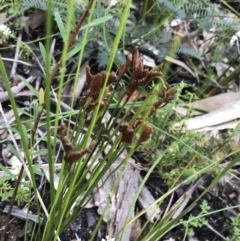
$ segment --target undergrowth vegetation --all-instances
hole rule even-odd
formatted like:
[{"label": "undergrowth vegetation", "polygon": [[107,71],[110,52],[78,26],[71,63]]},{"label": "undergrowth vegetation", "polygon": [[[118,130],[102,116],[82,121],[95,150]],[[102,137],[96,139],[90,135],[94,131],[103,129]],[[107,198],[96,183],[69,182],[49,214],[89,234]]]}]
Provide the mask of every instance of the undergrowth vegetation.
[{"label": "undergrowth vegetation", "polygon": [[[238,174],[231,169],[239,160],[239,150],[232,147],[232,143],[239,132],[239,125],[232,130],[222,132],[219,138],[213,135],[206,135],[198,130],[188,130],[184,121],[205,111],[191,106],[192,102],[207,96],[213,96],[229,86],[240,72],[239,66],[229,74],[227,68],[220,74],[216,74],[214,68],[226,53],[233,35],[239,31],[239,13],[226,4],[225,8],[237,15],[236,19],[230,20],[217,3],[180,0],[118,1],[112,6],[103,1],[90,0],[70,1],[61,0],[53,1],[22,0],[18,2],[8,1],[0,7],[0,11],[14,16],[0,32],[0,48],[3,53],[14,45],[19,47],[19,61],[24,65],[20,79],[30,93],[27,106],[24,99],[19,101],[13,91],[11,78],[5,64],[6,58],[0,58],[0,71],[9,100],[7,107],[12,109],[15,121],[10,124],[4,112],[5,108],[0,102],[0,110],[4,125],[3,129],[8,129],[8,135],[0,144],[8,147],[10,155],[17,157],[10,162],[17,166],[17,170],[8,169],[9,159],[4,160],[0,168],[6,175],[0,179],[0,193],[1,201],[10,200],[10,206],[0,239],[5,240],[8,230],[9,220],[13,205],[17,202],[20,207],[25,205],[28,215],[33,205],[37,215],[31,237],[24,232],[24,240],[61,240],[61,236],[85,209],[93,196],[110,180],[112,187],[107,196],[97,221],[87,240],[97,240],[101,225],[105,225],[105,237],[128,241],[129,227],[140,219],[143,223],[132,240],[159,240],[176,227],[184,228],[183,240],[195,234],[195,228],[201,228],[208,225],[207,217],[216,212],[221,212],[239,207],[238,203],[233,202],[231,207],[213,210],[205,198],[226,174],[239,178]],[[127,214],[121,222],[111,212],[112,204],[118,201],[119,190],[124,180],[124,176],[130,165],[138,167],[137,161],[141,163],[142,176],[137,183],[130,203],[127,207]],[[155,174],[167,191],[158,195],[139,211],[140,195],[148,181]],[[239,215],[233,216],[226,223],[226,230],[231,230],[226,237],[229,241],[239,235]],[[31,21],[23,22],[25,16],[45,13],[42,21],[35,30]],[[189,24],[191,32],[184,36],[184,29],[175,24],[176,19]],[[36,63],[38,72],[27,80],[28,72]],[[239,64],[239,53],[233,53],[228,61]],[[192,198],[193,190],[198,185],[202,188],[196,197]],[[187,114],[181,116],[177,111],[179,107],[185,108]],[[186,192],[181,191],[176,201],[174,195],[184,185]],[[145,61],[143,55],[152,58],[154,66]],[[31,78],[39,84],[37,91],[30,82]],[[206,40],[204,36],[194,41],[202,33],[212,35]],[[195,206],[200,207],[196,215],[190,213]],[[26,35],[18,34],[22,26]],[[70,88],[69,97],[62,94]],[[79,82],[86,82],[80,91]],[[126,200],[129,194],[126,184]],[[206,45],[204,41],[212,42]],[[202,185],[207,179],[207,185]],[[163,206],[169,201],[169,206]],[[119,221],[121,226],[117,227]]]}]

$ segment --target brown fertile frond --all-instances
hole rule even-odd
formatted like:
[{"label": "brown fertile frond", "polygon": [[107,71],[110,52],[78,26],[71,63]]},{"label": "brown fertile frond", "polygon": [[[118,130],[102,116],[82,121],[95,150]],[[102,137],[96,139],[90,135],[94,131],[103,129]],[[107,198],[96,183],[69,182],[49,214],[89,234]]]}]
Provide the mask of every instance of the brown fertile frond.
[{"label": "brown fertile frond", "polygon": [[69,153],[69,152],[73,151],[73,147],[71,143],[70,143],[66,137],[67,130],[66,126],[64,122],[61,122],[60,129],[60,138],[62,142],[62,143],[65,153]]},{"label": "brown fertile frond", "polygon": [[139,139],[139,144],[148,140],[153,132],[153,129],[151,125],[146,123],[145,123],[141,133],[141,135]]},{"label": "brown fertile frond", "polygon": [[130,97],[137,88],[138,86],[142,86],[146,84],[151,80],[156,77],[157,77],[161,76],[161,72],[157,71],[150,71],[147,69],[143,69],[143,64],[141,59],[139,55],[139,52],[137,47],[135,47],[132,52],[132,75],[129,83],[126,88],[126,92],[128,97]]},{"label": "brown fertile frond", "polygon": [[86,113],[89,114],[98,104],[98,100],[95,100],[94,102],[93,98],[90,103],[85,107]]},{"label": "brown fertile frond", "polygon": [[139,52],[137,47],[135,47],[132,52],[132,79],[140,79],[142,75],[143,69],[143,64],[141,59],[139,55]]},{"label": "brown fertile frond", "polygon": [[85,105],[87,98],[87,93],[86,93],[81,97],[79,102],[81,106],[85,106]]},{"label": "brown fertile frond", "polygon": [[64,160],[71,165],[75,162],[79,160],[80,158],[86,154],[87,154],[91,153],[94,148],[96,144],[96,141],[92,141],[89,146],[85,149],[80,151],[75,151],[74,153],[74,151],[67,153],[65,153]]},{"label": "brown fertile frond", "polygon": [[104,95],[102,101],[101,99],[100,110],[105,106],[109,104],[108,103],[109,98],[112,94],[112,92],[109,92]]},{"label": "brown fertile frond", "polygon": [[[90,71],[91,70],[89,66],[87,66],[86,69],[86,78],[89,88],[90,92],[93,93],[99,93],[101,89],[104,85],[104,82],[106,78],[107,74],[107,72],[106,71],[102,71],[99,73],[95,75],[92,75]],[[114,82],[115,82],[117,77],[115,72],[111,72],[108,79],[107,86]]]},{"label": "brown fertile frond", "polygon": [[137,118],[132,126],[134,130],[135,129],[139,126],[139,125],[143,123],[143,120],[139,118],[138,119]]},{"label": "brown fertile frond", "polygon": [[132,128],[130,128],[128,123],[124,123],[122,129],[122,137],[121,142],[123,142],[131,144],[133,142],[135,135],[134,131],[136,131]]},{"label": "brown fertile frond", "polygon": [[125,64],[122,65],[119,71],[119,79],[123,78],[122,77],[130,66],[131,66],[132,62],[132,57],[128,55],[126,60]]},{"label": "brown fertile frond", "polygon": [[90,87],[92,78],[91,70],[90,66],[87,65],[86,68],[86,79],[88,86],[89,87]]},{"label": "brown fertile frond", "polygon": [[176,91],[177,93],[178,86],[176,85],[172,87],[166,92],[168,92],[167,95],[167,101],[170,101],[174,99],[175,97]]},{"label": "brown fertile frond", "polygon": [[145,78],[142,79],[130,81],[126,88],[126,92],[128,97],[130,97],[134,92],[137,88],[137,87],[141,85],[140,83],[143,83]]},{"label": "brown fertile frond", "polygon": [[109,76],[107,84],[107,86],[115,82],[116,82],[117,76],[115,72],[113,71],[112,71]]},{"label": "brown fertile frond", "polygon": [[90,91],[93,93],[99,93],[104,84],[104,80],[106,79],[106,73],[107,75],[106,71],[101,71],[101,72],[95,75],[92,75],[92,78],[90,86]]},{"label": "brown fertile frond", "polygon": [[147,83],[153,79],[157,77],[160,77],[161,76],[161,72],[157,71],[149,71],[147,74],[147,76],[145,82],[146,83]]},{"label": "brown fertile frond", "polygon": [[[88,89],[85,93],[80,100],[80,104],[84,107],[87,113],[87,114],[91,112],[98,103],[98,100],[99,94],[104,85],[104,81],[105,81],[107,75],[107,71],[102,71],[98,74],[94,75],[91,74],[91,70],[89,66],[87,66],[86,69],[86,80],[88,84]],[[114,82],[115,82],[117,77],[115,72],[111,72],[108,78],[107,86]],[[103,98],[102,102],[101,103],[101,108],[107,104],[107,101],[110,95],[106,94]],[[90,96],[90,103],[86,104],[87,100]]]},{"label": "brown fertile frond", "polygon": [[135,137],[135,132],[137,127],[142,124],[144,125],[143,126],[142,131],[138,142],[139,144],[148,140],[153,132],[153,129],[151,125],[147,123],[145,123],[143,124],[143,120],[141,119],[137,119],[132,126],[132,129],[131,126],[130,128],[128,123],[124,123],[122,129],[122,137],[121,142],[125,142],[131,144],[133,141]]},{"label": "brown fertile frond", "polygon": [[176,86],[172,86],[174,87],[171,87],[167,90],[166,90],[161,98],[161,99],[154,103],[151,111],[150,115],[158,109],[163,103],[167,103],[172,100],[173,100],[176,93],[178,87]]},{"label": "brown fertile frond", "polygon": [[63,147],[65,152],[64,160],[69,164],[69,170],[73,163],[77,161],[84,155],[88,153],[91,153],[94,148],[96,144],[96,141],[92,141],[89,146],[85,149],[81,151],[73,151],[73,145],[67,140],[66,135],[67,129],[65,124],[63,123],[65,122],[61,122],[60,129],[60,138],[62,142]]},{"label": "brown fertile frond", "polygon": [[151,125],[147,123],[145,123],[143,124],[143,120],[141,119],[137,119],[134,123],[132,127],[134,128],[132,129],[136,130],[137,127],[142,124],[145,126],[142,127],[142,131],[139,139],[139,144],[148,140],[150,137],[153,131],[153,129]]},{"label": "brown fertile frond", "polygon": [[[86,105],[87,97],[85,94],[80,100],[80,104],[85,108],[87,114],[89,114],[98,104],[98,99],[93,98],[95,97],[89,97],[91,98],[90,102]],[[112,93],[110,92],[109,92],[104,95],[102,100],[101,101],[100,106],[100,110],[102,110],[104,106],[108,105],[108,100]],[[86,93],[88,93],[87,91]]]}]

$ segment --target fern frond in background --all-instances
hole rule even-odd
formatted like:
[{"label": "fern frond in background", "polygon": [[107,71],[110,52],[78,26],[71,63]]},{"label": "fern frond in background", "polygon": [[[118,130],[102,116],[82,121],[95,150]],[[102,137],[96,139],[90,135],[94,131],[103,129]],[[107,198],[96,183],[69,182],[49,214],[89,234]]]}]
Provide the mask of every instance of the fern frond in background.
[{"label": "fern frond in background", "polygon": [[[189,1],[185,0],[156,0],[155,2],[157,7],[154,11],[155,16],[160,19],[164,16],[173,17],[195,24],[203,30],[208,31],[214,27],[219,26],[220,30],[218,30],[217,34],[221,35],[221,32],[229,31],[232,33],[239,30],[237,23],[226,20],[218,10],[220,5],[213,3],[206,4],[202,2],[197,2],[193,0]],[[122,64],[124,61],[123,49],[127,46],[135,46],[133,45],[143,46],[147,44],[154,46],[158,51],[156,62],[163,62],[169,51],[173,42],[173,34],[163,26],[154,29],[150,21],[146,22],[142,24],[130,24],[126,28],[125,33],[119,46],[119,50],[115,59],[115,63],[118,65]],[[106,10],[106,7],[98,1],[93,16],[93,20],[106,16],[106,11],[112,18],[103,25],[105,26],[99,25],[92,27],[88,34],[88,40],[84,52],[84,56],[87,58],[94,53],[94,57],[96,60],[99,69],[104,68],[107,63],[110,49],[112,48],[114,38],[118,27],[121,14],[117,9],[118,5],[114,6],[116,11],[112,11],[111,9]],[[53,16],[56,10],[60,15],[64,24],[66,23],[67,11],[67,0],[56,0],[52,2]],[[198,60],[203,60],[203,56],[196,50],[195,50],[182,45],[176,48],[176,54],[183,54]],[[22,0],[22,6],[34,8],[43,10],[47,10],[47,0]],[[81,4],[75,4],[75,14],[76,20],[80,16],[83,10]],[[136,23],[138,19],[132,11],[130,19]],[[82,37],[80,34],[76,40],[77,44],[82,41]],[[76,61],[76,58],[71,59],[71,61]]]},{"label": "fern frond in background", "polygon": [[204,59],[199,52],[193,49],[188,48],[182,45],[181,45],[176,49],[176,53],[179,53],[184,54],[197,59],[199,60],[203,60]]},{"label": "fern frond in background", "polygon": [[[48,1],[43,0],[37,1],[39,0],[23,0],[21,3],[24,7],[40,9],[46,11],[48,8]],[[57,1],[53,1],[51,2],[53,11],[59,11],[57,12],[67,11],[67,1],[65,0],[59,0]]]}]

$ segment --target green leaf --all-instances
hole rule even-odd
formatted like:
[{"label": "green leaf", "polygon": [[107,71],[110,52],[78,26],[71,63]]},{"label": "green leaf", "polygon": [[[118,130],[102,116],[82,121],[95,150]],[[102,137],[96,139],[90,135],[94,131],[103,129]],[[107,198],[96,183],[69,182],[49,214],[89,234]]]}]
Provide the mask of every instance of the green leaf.
[{"label": "green leaf", "polygon": [[[104,16],[106,17],[102,17],[94,20],[89,24],[89,27],[93,27],[94,26],[99,25],[108,21],[113,17],[111,16]],[[82,30],[83,30],[87,28],[87,25],[84,25],[84,26],[79,29]]]},{"label": "green leaf", "polygon": [[47,55],[46,50],[44,46],[40,41],[39,43],[39,47],[42,57],[44,61],[44,63],[46,63]]},{"label": "green leaf", "polygon": [[10,198],[13,194],[14,189],[13,191],[13,189],[7,192],[5,192],[1,194],[1,200],[4,201],[9,199],[7,198]]},{"label": "green leaf", "polygon": [[25,78],[21,78],[21,79],[31,92],[32,93],[36,96],[38,97],[38,93],[29,82],[27,82]]},{"label": "green leaf", "polygon": [[59,13],[59,12],[56,11],[54,14],[57,25],[61,35],[62,39],[65,41],[66,36],[65,35],[65,28],[61,17]]},{"label": "green leaf", "polygon": [[[15,175],[7,168],[0,164],[0,169],[4,171],[5,173],[9,175],[9,178],[7,179],[14,178],[15,178]],[[4,178],[5,178],[5,177],[4,176]]]},{"label": "green leaf", "polygon": [[45,155],[49,152],[48,151],[47,149],[41,149],[41,150],[34,152],[33,157],[39,156],[41,155]]},{"label": "green leaf", "polygon": [[40,88],[39,95],[39,103],[40,105],[44,105],[44,92],[43,88]]},{"label": "green leaf", "polygon": [[68,60],[69,59],[80,51],[81,51],[82,47],[82,42],[81,42],[77,44],[76,44],[73,49],[72,49],[68,52],[66,56],[66,60]]},{"label": "green leaf", "polygon": [[33,109],[33,114],[35,119],[36,119],[39,111],[39,106],[38,101],[37,103],[36,101],[32,103]]},{"label": "green leaf", "polygon": [[[55,141],[57,144],[61,142],[60,139],[56,138],[53,137],[53,136],[49,137],[53,140],[51,141]],[[40,141],[44,141],[47,142],[48,140],[46,136],[42,137],[37,139]]]},{"label": "green leaf", "polygon": [[36,165],[33,165],[33,172],[36,174],[40,176],[44,176],[44,174],[41,170],[40,168],[40,164]]}]

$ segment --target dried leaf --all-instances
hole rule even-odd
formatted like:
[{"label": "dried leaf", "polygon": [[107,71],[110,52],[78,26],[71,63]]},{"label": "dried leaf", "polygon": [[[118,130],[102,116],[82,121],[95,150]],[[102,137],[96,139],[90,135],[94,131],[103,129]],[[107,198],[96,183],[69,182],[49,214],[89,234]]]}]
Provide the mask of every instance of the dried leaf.
[{"label": "dried leaf", "polygon": [[[188,109],[192,110],[192,108],[194,108],[209,112],[219,109],[226,106],[230,105],[236,101],[240,100],[240,96],[239,93],[229,92],[227,93],[225,93],[214,96],[199,100],[189,104],[188,106],[189,108],[176,107],[176,111],[180,114],[185,116],[188,112]],[[202,114],[202,112],[196,111],[195,111],[191,114],[193,115],[197,115]]]},{"label": "dried leaf", "polygon": [[211,112],[207,114],[193,118],[188,119],[185,123],[185,127],[188,129],[197,129],[214,126],[221,124],[240,118],[240,107],[239,109],[240,104],[240,100],[237,101],[229,105]]},{"label": "dried leaf", "polygon": [[34,30],[42,24],[43,24],[46,18],[46,11],[45,11],[38,9],[35,13],[30,16],[26,21],[23,21],[26,23],[24,28],[25,28],[26,33],[30,36],[31,36],[30,31],[30,30]]}]

